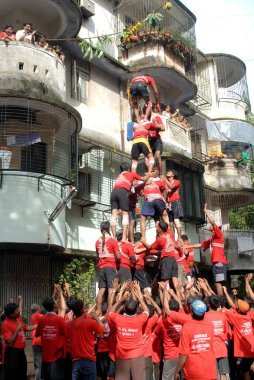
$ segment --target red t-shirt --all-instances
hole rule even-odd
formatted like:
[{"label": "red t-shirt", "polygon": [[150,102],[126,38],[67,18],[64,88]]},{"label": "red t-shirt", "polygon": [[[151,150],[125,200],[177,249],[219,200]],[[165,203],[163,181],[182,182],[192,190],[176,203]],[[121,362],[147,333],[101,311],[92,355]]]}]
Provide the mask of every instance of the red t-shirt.
[{"label": "red t-shirt", "polygon": [[210,322],[211,322],[214,328],[214,333],[213,346],[216,358],[223,358],[228,356],[227,348],[225,342],[226,339],[227,341],[229,326],[225,314],[220,311],[210,311],[205,314],[205,319]]},{"label": "red t-shirt", "polygon": [[216,263],[220,263],[227,264],[227,260],[224,251],[224,237],[219,227],[215,226],[213,230],[213,233],[211,237],[205,241],[201,243],[205,251],[206,250],[211,247],[211,260],[213,264]]},{"label": "red t-shirt", "polygon": [[132,84],[138,82],[142,82],[146,84],[146,85],[155,86],[155,82],[153,78],[149,76],[138,76],[134,78],[133,78],[130,84],[130,88]]},{"label": "red t-shirt", "polygon": [[26,346],[26,340],[24,332],[27,328],[27,325],[20,319],[22,318],[18,318],[14,320],[7,317],[6,318],[3,322],[2,327],[3,328],[1,328],[4,341],[9,340],[12,336],[13,335],[16,328],[19,323],[22,323],[23,327],[20,330],[14,342],[11,346],[12,347],[20,349],[24,349]]},{"label": "red t-shirt", "polygon": [[116,357],[123,359],[127,359],[139,357],[144,355],[144,348],[142,340],[142,328],[148,318],[148,312],[144,312],[138,315],[128,316],[126,314],[122,315],[114,313],[109,313],[109,320],[115,325],[117,333],[117,338]]},{"label": "red t-shirt", "polygon": [[[150,129],[150,137],[155,138],[159,138],[162,136],[160,136],[158,128],[157,128],[155,123],[153,128],[152,126]],[[162,120],[160,116],[156,115],[157,116],[154,116],[153,120],[155,120],[159,125],[163,124]]]},{"label": "red t-shirt", "polygon": [[[182,324],[178,324],[173,322],[171,316],[172,315],[170,315],[165,318],[162,319],[162,323],[156,328],[155,333],[157,335],[161,333],[162,334],[162,338],[164,351],[164,357],[167,359],[175,359],[179,357],[179,345],[180,337],[182,329]],[[184,314],[184,310],[181,308],[178,313]]]},{"label": "red t-shirt", "polygon": [[[44,315],[38,312],[36,312],[32,314],[31,319],[31,325],[37,325],[40,319],[40,318]],[[41,337],[35,337],[36,330],[32,330],[31,332],[32,338],[32,346],[37,345],[41,346]]]},{"label": "red t-shirt", "polygon": [[69,329],[71,345],[71,349],[72,361],[83,359],[88,359],[94,361],[96,361],[94,346],[94,334],[101,335],[104,331],[104,327],[99,325],[96,321],[90,318],[85,318],[83,316],[76,318],[69,322]]},{"label": "red t-shirt", "polygon": [[41,336],[42,352],[42,361],[45,362],[51,363],[64,356],[66,329],[65,322],[63,318],[59,316],[54,313],[48,313],[42,316],[39,321],[36,331],[36,337]]},{"label": "red t-shirt", "polygon": [[[145,264],[145,257],[147,253],[147,249],[146,251],[140,253],[136,253],[137,257],[138,256],[135,266],[137,270],[144,270]],[[141,243],[139,243],[135,245],[136,250],[137,249],[141,249],[146,247]]]},{"label": "red t-shirt", "polygon": [[164,188],[164,181],[156,180],[152,180],[147,183],[146,183],[144,187],[143,194],[145,200],[152,201],[156,199],[163,200],[164,200],[164,198],[162,194],[162,192]]},{"label": "red t-shirt", "polygon": [[161,258],[168,257],[176,257],[174,242],[169,235],[169,234],[166,233],[165,235],[161,236],[158,237],[155,242],[151,245],[151,249],[159,251],[161,251]]},{"label": "red t-shirt", "polygon": [[119,249],[117,249],[121,252],[120,259],[120,268],[123,267],[121,268],[131,269],[132,265],[131,264],[135,262],[135,256],[134,249],[131,243],[127,242],[120,242],[118,243]]},{"label": "red t-shirt", "polygon": [[213,328],[212,324],[204,319],[203,321],[191,320],[183,325],[179,346],[179,353],[187,356],[188,357],[184,366],[184,378],[191,380],[208,380],[217,379],[216,360],[213,348]]},{"label": "red t-shirt", "polygon": [[166,185],[167,197],[166,199],[168,203],[171,203],[180,200],[180,181],[175,179],[173,182],[174,187],[172,188]]},{"label": "red t-shirt", "polygon": [[191,272],[191,270],[188,264],[183,248],[179,247],[178,250],[179,255],[179,259],[177,260],[178,264],[183,266],[185,270],[186,274],[192,273]]},{"label": "red t-shirt", "polygon": [[233,326],[234,351],[234,356],[237,357],[254,358],[254,338],[252,324],[252,315],[248,313],[245,315],[239,314],[238,312],[234,313],[226,310],[225,314],[229,323]]},{"label": "red t-shirt", "polygon": [[152,130],[156,129],[156,128],[155,124],[149,121],[142,121],[139,123],[134,123],[134,127],[133,130],[134,132],[132,141],[133,140],[140,138],[143,138],[148,139]]},{"label": "red t-shirt", "polygon": [[141,178],[141,176],[135,173],[131,172],[124,171],[116,178],[114,188],[112,189],[116,189],[123,188],[127,190],[129,192],[131,188],[132,183],[134,179],[140,180]]},{"label": "red t-shirt", "polygon": [[116,360],[116,355],[117,337],[117,333],[115,324],[109,319],[108,315],[107,314],[108,323],[110,328],[110,332],[108,340],[109,352],[109,356],[111,360],[115,362]]},{"label": "red t-shirt", "polygon": [[105,244],[103,249],[102,246],[102,238],[99,238],[96,242],[95,246],[97,254],[99,258],[98,264],[98,268],[101,269],[108,267],[116,269],[116,254],[119,250],[118,244],[117,241],[109,236],[105,236]]},{"label": "red t-shirt", "polygon": [[152,357],[152,347],[153,339],[152,334],[158,322],[159,317],[157,316],[159,315],[155,314],[147,320],[143,327],[143,335],[142,340],[143,338],[144,352],[144,357]]}]

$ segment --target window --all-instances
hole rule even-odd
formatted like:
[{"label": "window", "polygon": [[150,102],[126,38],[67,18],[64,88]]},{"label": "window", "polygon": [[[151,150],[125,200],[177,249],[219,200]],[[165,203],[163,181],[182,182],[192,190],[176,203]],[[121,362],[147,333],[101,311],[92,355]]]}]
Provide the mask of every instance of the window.
[{"label": "window", "polygon": [[75,99],[82,103],[86,104],[87,103],[88,95],[88,86],[89,78],[88,74],[78,68],[77,68],[75,59],[74,61],[73,59],[72,65],[72,69],[71,73],[72,75],[71,92],[71,96]]}]

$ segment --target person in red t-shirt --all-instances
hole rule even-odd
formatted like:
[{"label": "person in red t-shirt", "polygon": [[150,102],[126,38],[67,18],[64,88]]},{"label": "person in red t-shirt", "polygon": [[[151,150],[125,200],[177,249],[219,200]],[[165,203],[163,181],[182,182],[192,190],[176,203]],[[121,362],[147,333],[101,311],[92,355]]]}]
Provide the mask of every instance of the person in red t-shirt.
[{"label": "person in red t-shirt", "polygon": [[[135,284],[134,286],[135,296],[137,301],[131,298],[126,301],[126,297],[121,297],[111,309],[109,313],[109,320],[116,328],[117,337],[116,356],[116,371],[115,380],[131,379],[134,380],[145,380],[146,378],[145,368],[144,347],[142,339],[142,328],[148,319],[149,311],[147,306],[145,303],[139,286]],[[122,315],[115,313],[116,310],[124,303],[124,314]],[[137,315],[138,302],[143,310],[143,313]]]},{"label": "person in red t-shirt", "polygon": [[118,230],[116,234],[116,238],[117,238],[120,255],[120,260],[118,270],[118,275],[119,281],[121,285],[126,281],[128,280],[132,280],[132,278],[131,267],[135,264],[136,260],[133,245],[128,242],[123,242],[122,239],[123,235],[123,231],[122,230]]},{"label": "person in red t-shirt", "polygon": [[153,122],[155,126],[154,128],[150,128],[149,133],[150,131],[150,136],[148,140],[152,150],[153,155],[154,155],[158,162],[159,170],[159,174],[162,174],[162,163],[161,156],[163,149],[163,143],[159,132],[161,131],[165,131],[165,128],[162,120],[160,116],[160,109],[159,109],[156,104],[153,108],[152,121]]},{"label": "person in red t-shirt", "polygon": [[217,369],[219,377],[219,380],[226,380],[227,376],[230,372],[229,367],[228,356],[228,352],[227,347],[225,342],[228,338],[229,329],[229,325],[227,319],[225,315],[221,309],[221,300],[219,296],[213,295],[208,298],[209,306],[209,310],[205,315],[206,320],[211,322],[214,328],[214,333],[213,346],[216,358],[217,364]]},{"label": "person in red t-shirt", "polygon": [[21,320],[20,315],[20,311],[18,305],[14,303],[10,303],[5,306],[4,311],[6,317],[2,325],[1,329],[3,338],[6,345],[4,362],[5,378],[7,380],[27,380],[27,363],[26,356],[24,351],[26,344],[25,331],[31,331],[36,329],[36,325],[32,325],[28,326]]},{"label": "person in red t-shirt", "polygon": [[110,222],[112,230],[113,236],[115,239],[116,234],[117,218],[118,214],[118,210],[121,209],[123,216],[122,220],[123,234],[123,241],[127,241],[127,234],[129,222],[129,202],[128,195],[130,191],[134,179],[145,181],[151,176],[149,175],[142,177],[136,173],[130,172],[131,168],[128,162],[123,162],[120,166],[121,173],[116,179],[114,187],[112,191],[110,199],[111,209],[111,222]]},{"label": "person in red t-shirt", "polygon": [[138,198],[142,191],[144,186],[144,183],[139,183],[139,181],[134,179],[133,184],[133,185],[129,194],[129,239],[130,243],[134,244],[134,232],[136,223],[137,215],[137,210],[136,206],[138,199]]},{"label": "person in red t-shirt", "polygon": [[141,240],[142,236],[140,232],[136,232],[134,235],[135,244],[134,247],[134,251],[136,255],[136,260],[133,278],[133,280],[138,282],[140,286],[141,290],[143,290],[145,295],[146,293],[150,294],[151,292],[151,284],[149,283],[147,274],[145,270],[145,256],[147,255],[148,251],[142,243]]},{"label": "person in red t-shirt", "polygon": [[131,168],[132,172],[136,173],[137,168],[138,164],[138,160],[141,154],[143,154],[145,158],[145,163],[148,169],[148,173],[151,173],[154,165],[154,159],[152,151],[150,144],[148,140],[149,134],[151,130],[156,128],[155,124],[149,121],[144,121],[144,115],[142,114],[140,122],[134,124],[134,133],[132,141],[132,148],[131,152],[132,162]]},{"label": "person in red t-shirt", "polygon": [[[36,338],[35,335],[35,331],[32,331],[32,346],[34,362],[35,374],[35,380],[41,380],[41,374],[42,360],[41,341],[41,337]],[[43,315],[42,313],[41,315],[41,309],[39,305],[37,304],[32,304],[31,307],[32,316],[31,317],[31,325],[37,325],[40,319]]]},{"label": "person in red t-shirt", "polygon": [[176,259],[176,254],[175,250],[176,246],[169,233],[168,232],[168,224],[161,221],[156,224],[156,232],[158,237],[155,242],[150,245],[143,239],[141,241],[148,250],[154,250],[158,253],[156,254],[160,253],[161,260],[160,277],[161,280],[169,284],[169,280],[172,279],[173,286],[179,295],[178,282],[178,265]]},{"label": "person in red t-shirt", "polygon": [[120,257],[119,247],[115,239],[112,238],[110,234],[110,223],[107,221],[101,223],[100,228],[102,235],[96,242],[95,245],[96,251],[98,258],[99,280],[99,285],[98,283],[99,290],[96,301],[97,306],[97,310],[100,311],[106,289],[108,290],[108,301],[111,296],[113,285],[113,281],[116,276],[117,278],[116,262]]},{"label": "person in red t-shirt", "polygon": [[211,257],[213,272],[213,278],[216,288],[217,293],[219,296],[223,296],[223,290],[222,285],[226,282],[227,278],[227,260],[224,251],[224,237],[220,229],[216,224],[214,219],[209,213],[207,208],[207,204],[205,204],[204,211],[206,215],[208,220],[211,224],[210,231],[212,232],[212,236],[204,242],[188,246],[185,248],[203,248],[204,250],[211,249]]},{"label": "person in red t-shirt", "polygon": [[105,327],[94,311],[90,318],[86,318],[84,311],[84,302],[81,300],[77,300],[72,303],[71,307],[74,313],[75,317],[68,325],[68,329],[70,337],[72,362],[72,380],[96,380],[96,357],[94,347],[94,335],[96,334],[100,335],[105,332]]},{"label": "person in red t-shirt", "polygon": [[207,321],[205,317],[206,306],[201,300],[195,300],[191,305],[192,320],[184,323],[181,334],[179,346],[179,354],[180,354],[175,373],[175,380],[181,379],[179,373],[183,367],[184,369],[184,378],[187,380],[217,380],[216,360],[213,348],[213,339],[214,335],[212,323]]},{"label": "person in red t-shirt", "polygon": [[243,376],[243,380],[250,380],[251,378],[250,372],[252,364],[254,360],[254,340],[253,327],[254,315],[249,312],[250,307],[248,303],[245,301],[238,299],[237,301],[236,308],[233,310],[234,312],[224,309],[225,314],[228,321],[233,327],[234,354],[234,357],[240,358],[240,367]]},{"label": "person in red t-shirt", "polygon": [[166,196],[167,210],[169,221],[170,227],[173,231],[174,229],[174,225],[175,225],[177,232],[179,241],[182,242],[181,237],[181,221],[183,218],[183,212],[182,205],[180,199],[180,181],[176,179],[175,178],[176,174],[176,170],[169,170],[166,175],[166,190],[165,188]]},{"label": "person in red t-shirt", "polygon": [[145,118],[146,117],[147,120],[149,114],[150,114],[152,107],[152,102],[150,98],[148,87],[149,86],[152,88],[155,96],[156,102],[157,107],[160,109],[159,98],[158,92],[156,84],[154,80],[150,75],[146,74],[139,76],[133,78],[130,84],[129,90],[130,92],[130,104],[132,108],[136,118],[139,122],[139,111],[138,98],[140,98],[144,99],[147,106]]},{"label": "person in red t-shirt", "polygon": [[66,326],[65,322],[63,318],[59,316],[53,311],[55,306],[53,298],[46,298],[42,304],[45,310],[46,310],[46,314],[39,319],[38,324],[36,331],[35,337],[41,337],[42,353],[42,378],[45,380],[64,380],[64,354],[66,331]]}]

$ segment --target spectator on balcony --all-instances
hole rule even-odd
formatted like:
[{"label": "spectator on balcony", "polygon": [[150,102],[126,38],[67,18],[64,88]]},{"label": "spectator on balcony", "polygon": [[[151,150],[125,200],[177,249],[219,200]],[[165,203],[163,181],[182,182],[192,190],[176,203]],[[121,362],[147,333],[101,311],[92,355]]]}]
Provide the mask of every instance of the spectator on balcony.
[{"label": "spectator on balcony", "polygon": [[177,108],[172,114],[172,120],[173,122],[178,123],[180,114],[180,109]]},{"label": "spectator on balcony", "polygon": [[36,43],[35,41],[35,46],[37,46],[41,48],[46,50],[50,50],[49,45],[46,40],[45,36],[40,36],[37,41]]},{"label": "spectator on balcony", "polygon": [[192,129],[186,118],[182,115],[179,115],[178,119],[178,123],[186,130],[189,131],[193,130]]},{"label": "spectator on balcony", "polygon": [[213,277],[216,288],[217,293],[219,296],[223,296],[223,289],[222,285],[227,281],[227,260],[224,251],[224,237],[220,229],[216,224],[214,219],[209,213],[207,208],[207,204],[205,204],[204,211],[207,218],[210,223],[210,231],[212,232],[212,236],[207,240],[200,243],[188,246],[187,248],[203,248],[204,250],[211,249],[211,258],[213,270]]},{"label": "spectator on balcony", "polygon": [[139,110],[138,99],[140,98],[144,99],[145,102],[147,106],[146,110],[145,119],[146,121],[150,113],[152,108],[152,102],[150,98],[148,87],[149,86],[152,88],[155,96],[156,102],[157,107],[160,109],[159,98],[157,87],[155,82],[153,78],[149,75],[147,74],[142,75],[144,76],[138,76],[132,79],[129,89],[130,91],[130,104],[133,109],[134,114],[137,121],[140,121]]},{"label": "spectator on balcony", "polygon": [[165,110],[162,112],[162,116],[164,116],[168,118],[170,121],[172,118],[171,108],[170,105],[167,105]]},{"label": "spectator on balcony", "polygon": [[63,63],[65,59],[65,55],[64,55],[61,47],[57,45],[53,47],[53,51],[59,59],[60,59]]},{"label": "spectator on balcony", "polygon": [[3,32],[0,32],[0,41],[6,41],[4,42],[15,41],[16,39],[16,37],[12,26],[10,25],[6,25]]},{"label": "spectator on balcony", "polygon": [[16,40],[19,42],[23,42],[31,44],[34,44],[34,37],[37,31],[32,29],[32,24],[29,22],[25,22],[23,25],[23,29],[16,32]]}]

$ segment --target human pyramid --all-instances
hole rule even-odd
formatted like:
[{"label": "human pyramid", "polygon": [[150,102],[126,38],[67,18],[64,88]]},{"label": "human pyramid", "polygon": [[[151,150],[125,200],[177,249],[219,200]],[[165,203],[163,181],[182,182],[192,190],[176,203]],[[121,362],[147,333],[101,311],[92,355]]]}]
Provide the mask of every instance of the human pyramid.
[{"label": "human pyramid", "polygon": [[[36,380],[188,380],[249,380],[253,377],[254,365],[254,339],[253,330],[254,312],[251,308],[254,296],[251,286],[252,274],[245,276],[246,300],[239,298],[237,289],[233,289],[233,296],[229,294],[226,287],[227,275],[227,261],[224,251],[224,236],[205,205],[204,210],[212,237],[200,243],[190,244],[186,235],[182,235],[181,220],[183,216],[180,198],[180,181],[176,179],[176,172],[170,169],[163,177],[161,159],[162,143],[159,133],[164,127],[158,114],[160,110],[157,87],[149,75],[133,78],[130,87],[131,103],[135,117],[132,140],[132,164],[124,162],[120,165],[121,173],[116,179],[110,200],[112,213],[111,220],[102,222],[100,226],[101,234],[95,245],[98,261],[98,294],[94,305],[84,305],[84,301],[70,295],[68,283],[62,289],[60,285],[55,285],[53,297],[47,298],[42,302],[45,314],[41,313],[40,305],[33,304],[31,308],[33,313],[30,327],[20,319],[20,305],[11,302],[5,306],[5,312],[2,316],[3,355],[6,380],[26,380],[25,331],[32,331],[32,342]],[[195,247],[211,251],[213,282],[211,286],[206,278],[200,278],[194,255]],[[146,222],[149,217],[154,219],[156,227],[156,237],[151,245],[146,238]],[[141,194],[144,198],[140,220],[141,233],[135,231],[135,212],[137,200]],[[143,177],[136,173],[140,154],[144,154],[148,171]],[[157,104],[151,117],[152,105],[147,86],[153,87]],[[144,98],[146,105],[143,115],[139,116],[138,97]],[[120,209],[122,214],[122,229],[117,231],[117,219]],[[154,155],[159,167],[154,167]]]}]

